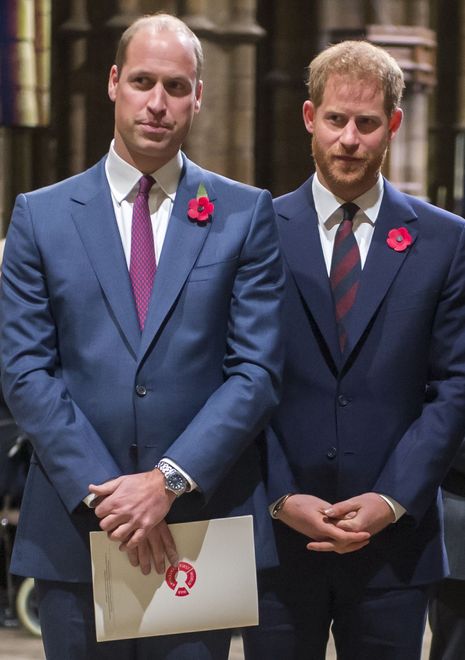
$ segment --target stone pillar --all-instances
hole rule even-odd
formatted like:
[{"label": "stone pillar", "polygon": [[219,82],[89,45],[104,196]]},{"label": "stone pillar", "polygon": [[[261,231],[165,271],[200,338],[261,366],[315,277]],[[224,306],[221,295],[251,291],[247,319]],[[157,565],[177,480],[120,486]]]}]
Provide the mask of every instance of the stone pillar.
[{"label": "stone pillar", "polygon": [[84,170],[87,162],[87,96],[89,84],[88,59],[88,41],[91,28],[88,18],[86,0],[72,0],[69,18],[60,28],[60,34],[62,38],[67,66],[67,86],[62,90],[63,96],[63,132],[67,132],[63,136],[68,147],[64,155],[67,172],[71,175]]},{"label": "stone pillar", "polygon": [[428,168],[428,117],[429,95],[436,83],[436,68],[435,64],[436,44],[435,33],[427,28],[408,26],[372,25],[366,27],[366,39],[387,49],[396,59],[404,72],[406,87],[401,105],[404,111],[403,125],[391,145],[386,176],[399,188],[405,192],[422,197],[427,198]]},{"label": "stone pillar", "polygon": [[263,30],[255,23],[256,0],[232,0],[221,2],[214,0],[186,0],[185,13],[181,17],[201,39],[206,58],[205,70],[203,77],[205,85],[203,109],[195,120],[194,126],[185,146],[186,152],[203,166],[237,179],[250,183],[254,182],[255,86],[256,54],[256,43],[263,35]]},{"label": "stone pillar", "polygon": [[10,185],[10,170],[9,166],[10,156],[10,138],[9,129],[0,126],[0,238],[4,237],[6,233],[9,219],[9,209],[7,209],[7,191]]},{"label": "stone pillar", "polygon": [[[377,1],[366,3],[362,0],[353,0],[344,3],[344,11],[337,0],[321,3],[323,40],[332,43],[346,39],[365,39],[388,50],[399,63],[404,72],[406,83],[402,105],[404,112],[403,125],[391,144],[389,156],[384,167],[384,174],[403,191],[422,197],[427,197],[428,163],[428,114],[429,94],[436,84],[436,34],[425,26],[429,24],[429,3],[424,0],[398,0],[389,3]],[[409,25],[410,20],[416,25]]]},{"label": "stone pillar", "polygon": [[259,18],[266,27],[268,37],[259,49],[258,87],[259,93],[257,110],[256,137],[257,170],[259,175],[257,182],[260,186],[269,188],[275,196],[293,190],[308,177],[313,170],[313,162],[311,157],[310,138],[305,129],[302,116],[302,106],[307,97],[305,84],[306,68],[313,57],[318,51],[319,25],[316,3],[300,2],[298,11],[289,11],[289,5],[285,2],[268,3],[263,1]]}]

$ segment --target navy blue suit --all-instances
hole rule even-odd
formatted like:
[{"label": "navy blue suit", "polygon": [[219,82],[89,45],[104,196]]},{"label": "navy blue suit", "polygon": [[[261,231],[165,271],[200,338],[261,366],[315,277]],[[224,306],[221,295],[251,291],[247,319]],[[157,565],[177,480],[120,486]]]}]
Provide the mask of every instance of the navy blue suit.
[{"label": "navy blue suit", "polygon": [[[3,265],[1,312],[1,341],[4,395],[19,423],[33,443],[34,453],[26,486],[12,562],[12,572],[51,581],[84,583],[90,581],[89,531],[99,528],[96,515],[82,504],[90,483],[100,484],[119,475],[151,470],[162,456],[170,457],[194,479],[200,489],[177,499],[168,517],[171,522],[246,514],[254,514],[258,567],[276,564],[276,554],[260,469],[256,439],[278,401],[282,361],[280,322],[283,276],[270,194],[205,171],[186,158],[158,268],[144,331],[140,333],[130,281],[102,161],[90,170],[51,187],[18,197],[8,234]],[[215,206],[212,221],[201,225],[187,218],[188,204],[202,183]]]},{"label": "navy blue suit", "polygon": [[[305,538],[277,521],[276,534],[280,549],[282,570],[272,578],[281,583],[282,597],[295,617],[319,622],[322,638],[327,636],[329,623],[347,603],[361,602],[368,590],[377,593],[425,585],[443,577],[448,571],[444,549],[438,487],[464,434],[465,414],[465,224],[460,218],[395,190],[387,181],[354,308],[347,324],[348,346],[341,357],[328,275],[323,257],[310,178],[296,191],[275,200],[280,238],[287,271],[285,311],[287,337],[282,401],[271,422],[270,437],[279,442],[280,450],[269,448],[270,501],[288,492],[308,493],[333,503],[370,491],[388,495],[406,508],[407,514],[373,538],[363,550],[344,555],[308,552]],[[405,251],[396,252],[386,244],[389,230],[405,226],[413,241]],[[371,658],[379,656],[348,648],[340,641],[338,650],[341,658]],[[396,614],[391,623],[408,629],[408,616]],[[308,651],[304,658],[320,658]],[[377,619],[387,619],[383,609]],[[308,603],[319,603],[314,610]],[[391,657],[410,658],[407,654]]]}]

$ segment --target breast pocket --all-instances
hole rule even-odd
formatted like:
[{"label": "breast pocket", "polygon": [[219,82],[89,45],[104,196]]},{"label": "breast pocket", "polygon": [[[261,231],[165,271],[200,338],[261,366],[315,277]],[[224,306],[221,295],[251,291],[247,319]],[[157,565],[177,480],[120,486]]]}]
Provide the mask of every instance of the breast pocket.
[{"label": "breast pocket", "polygon": [[224,261],[202,265],[198,265],[194,267],[187,281],[188,284],[196,282],[210,281],[211,280],[216,279],[220,282],[230,279],[232,274],[235,273],[237,266],[237,257],[235,257]]}]

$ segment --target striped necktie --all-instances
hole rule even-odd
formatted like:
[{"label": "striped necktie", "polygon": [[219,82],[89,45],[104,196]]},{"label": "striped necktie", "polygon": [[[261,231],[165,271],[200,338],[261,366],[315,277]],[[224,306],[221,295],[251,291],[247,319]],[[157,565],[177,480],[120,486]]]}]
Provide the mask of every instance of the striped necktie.
[{"label": "striped necktie", "polygon": [[148,201],[150,190],[155,181],[150,175],[143,175],[139,181],[139,189],[133,207],[131,234],[131,248],[129,272],[139,320],[140,329],[143,330],[152,290],[156,268],[156,263],[153,232]]},{"label": "striped necktie", "polygon": [[335,236],[330,273],[330,282],[333,296],[340,348],[342,354],[346,346],[347,338],[345,323],[355,301],[360,282],[361,270],[360,254],[357,242],[353,233],[352,221],[359,207],[352,203],[346,203],[341,206],[343,213],[343,218]]}]

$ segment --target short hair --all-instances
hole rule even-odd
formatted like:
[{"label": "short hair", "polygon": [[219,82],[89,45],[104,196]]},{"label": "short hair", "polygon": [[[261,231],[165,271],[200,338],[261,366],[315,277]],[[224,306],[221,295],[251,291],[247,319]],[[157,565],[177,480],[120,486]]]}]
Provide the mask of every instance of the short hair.
[{"label": "short hair", "polygon": [[146,27],[151,27],[157,32],[168,31],[184,35],[192,43],[196,61],[196,81],[200,80],[204,59],[202,47],[198,38],[190,28],[180,19],[171,14],[163,13],[154,13],[156,14],[145,15],[133,22],[123,33],[119,41],[115,57],[115,61],[118,71],[118,76],[124,65],[126,58],[127,49],[131,40],[138,31]]},{"label": "short hair", "polygon": [[307,69],[307,88],[310,99],[317,108],[322,103],[325,88],[329,77],[335,75],[343,75],[356,80],[373,80],[384,93],[384,106],[386,115],[390,118],[400,103],[404,86],[404,77],[401,69],[395,59],[385,50],[366,41],[344,41],[329,47],[317,55],[310,63]]}]

